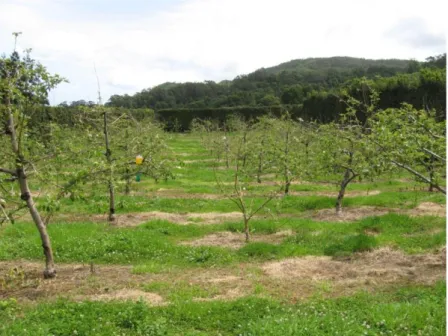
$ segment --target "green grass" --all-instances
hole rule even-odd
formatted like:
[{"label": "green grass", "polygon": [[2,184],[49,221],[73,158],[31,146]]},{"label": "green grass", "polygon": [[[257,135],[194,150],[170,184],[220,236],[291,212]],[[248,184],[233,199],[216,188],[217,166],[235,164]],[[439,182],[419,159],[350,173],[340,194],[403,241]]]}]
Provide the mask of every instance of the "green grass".
[{"label": "green grass", "polygon": [[[102,303],[98,302],[73,302],[62,299],[53,303],[40,303],[36,305],[19,305],[12,300],[0,301],[0,331],[2,335],[69,335],[237,335],[354,335],[414,335],[437,336],[445,335],[445,298],[446,288],[445,283],[441,282],[432,287],[412,286],[401,288],[394,288],[373,294],[361,292],[353,296],[334,299],[324,299],[316,298],[297,304],[289,304],[267,299],[248,297],[231,302],[194,302],[178,303],[162,307],[149,307],[143,303],[121,302]],[[163,284],[155,284],[149,289],[167,290],[167,286]]]},{"label": "green grass", "polygon": [[[307,219],[283,218],[268,220],[253,220],[251,227],[252,234],[269,234],[288,229],[295,231],[295,235],[287,238],[279,245],[264,243],[251,243],[236,251],[226,248],[181,246],[178,242],[190,239],[195,239],[214,232],[221,231],[241,232],[243,228],[242,222],[234,222],[211,225],[179,225],[164,221],[157,220],[132,228],[111,227],[106,224],[90,223],[64,223],[52,224],[48,228],[52,241],[57,262],[86,262],[139,265],[138,272],[158,270],[164,267],[207,267],[215,265],[227,265],[243,261],[278,259],[286,257],[308,255],[337,255],[369,250],[378,246],[392,246],[410,253],[424,252],[445,245],[445,223],[443,218],[433,217],[418,218],[395,214],[389,214],[384,216],[367,218],[353,223],[339,223],[317,222]],[[33,225],[24,223],[1,228],[0,260],[20,259],[41,259],[41,249],[37,232]],[[366,236],[366,231],[377,232],[375,237]]]}]

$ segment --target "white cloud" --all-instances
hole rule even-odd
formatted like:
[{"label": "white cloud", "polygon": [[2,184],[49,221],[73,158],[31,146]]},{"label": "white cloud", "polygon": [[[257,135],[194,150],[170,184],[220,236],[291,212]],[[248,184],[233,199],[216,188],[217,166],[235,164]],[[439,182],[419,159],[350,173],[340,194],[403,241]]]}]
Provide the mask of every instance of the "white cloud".
[{"label": "white cloud", "polygon": [[429,0],[424,4],[402,0],[392,1],[380,0],[373,3],[352,0],[330,1],[319,0],[313,1],[283,0],[269,1],[257,0],[183,0],[168,8],[153,10],[136,8],[131,20],[128,15],[103,16],[99,2],[93,0],[87,3],[94,15],[83,16],[73,0],[4,0],[0,7],[0,45],[12,46],[11,31],[20,31],[24,33],[20,40],[20,46],[32,47],[36,58],[42,61],[52,70],[69,77],[71,84],[67,84],[56,91],[56,101],[95,97],[96,88],[92,63],[96,63],[102,84],[103,96],[107,98],[114,93],[132,93],[168,81],[191,81],[231,79],[237,75],[297,58],[335,56],[339,55],[372,58],[423,58],[446,50],[443,46],[416,48],[398,37],[388,36],[388,32],[401,21],[416,18],[426,24],[425,34],[445,35],[444,19],[441,1]]}]

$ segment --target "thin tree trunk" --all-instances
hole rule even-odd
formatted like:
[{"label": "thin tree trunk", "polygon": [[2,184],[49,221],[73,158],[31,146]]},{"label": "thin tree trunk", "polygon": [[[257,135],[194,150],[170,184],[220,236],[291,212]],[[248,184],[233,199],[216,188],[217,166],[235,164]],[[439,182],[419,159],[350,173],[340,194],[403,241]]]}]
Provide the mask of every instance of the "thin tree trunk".
[{"label": "thin tree trunk", "polygon": [[[343,214],[342,213],[342,205],[345,194],[345,191],[347,186],[356,176],[356,175],[350,168],[346,168],[343,179],[341,183],[336,203],[336,213],[339,215]],[[353,152],[350,152],[349,155],[348,163],[348,167],[352,166],[353,160]]]},{"label": "thin tree trunk", "polygon": [[341,183],[340,188],[337,199],[336,204],[336,213],[339,215],[343,214],[342,213],[342,205],[345,194],[345,193],[349,178],[350,178],[350,172],[347,170],[346,170],[343,181]]},{"label": "thin tree trunk", "polygon": [[432,156],[431,155],[430,162],[428,169],[429,173],[429,180],[432,182],[429,184],[429,188],[428,190],[429,192],[433,192],[434,191],[434,187],[433,183],[434,179],[434,157]]},{"label": "thin tree trunk", "polygon": [[261,182],[262,166],[262,155],[260,152],[259,157],[258,167],[257,174],[257,183],[259,183],[259,185],[262,181]]},{"label": "thin tree trunk", "polygon": [[259,153],[258,160],[257,181],[259,183],[261,183],[262,166],[263,160],[263,152],[264,140],[263,138],[260,144],[261,145],[261,149]]},{"label": "thin tree trunk", "polygon": [[289,178],[289,163],[288,159],[289,151],[289,130],[287,130],[285,136],[286,136],[285,141],[285,148],[284,152],[285,158],[284,172],[285,184],[284,194],[287,195],[289,194],[289,190],[291,182],[291,181]]},{"label": "thin tree trunk", "polygon": [[286,180],[284,191],[284,194],[287,195],[289,194],[289,190],[290,188],[291,182],[290,180]]},{"label": "thin tree trunk", "polygon": [[247,156],[246,149],[247,135],[246,130],[243,137],[244,150],[243,159],[243,168],[247,167],[246,166],[246,158]]},{"label": "thin tree trunk", "polygon": [[112,155],[109,144],[108,132],[107,121],[107,113],[108,112],[104,111],[104,131],[106,151],[106,156],[107,162],[109,166],[109,177],[108,181],[109,195],[109,212],[108,221],[110,222],[114,222],[115,220],[115,198],[113,181],[112,176],[112,160],[111,155]]},{"label": "thin tree trunk", "polygon": [[226,157],[226,168],[229,168],[230,167],[229,162],[229,146],[227,140],[226,141],[225,147]]},{"label": "thin tree trunk", "polygon": [[10,100],[8,96],[7,100],[8,112],[8,133],[11,139],[12,150],[16,156],[16,173],[21,193],[21,199],[25,201],[35,224],[39,232],[45,257],[46,265],[44,272],[43,271],[44,278],[54,278],[56,274],[53,255],[50,238],[46,229],[46,227],[35,205],[29,188],[26,175],[23,166],[25,161],[21,154],[14,124],[14,120],[13,113],[10,106]]},{"label": "thin tree trunk", "polygon": [[130,187],[131,183],[130,172],[129,167],[126,167],[126,172],[125,170],[126,177],[125,194],[128,195],[130,194]]},{"label": "thin tree trunk", "polygon": [[244,216],[244,229],[245,237],[245,241],[247,244],[250,240],[249,223],[249,218],[248,220],[246,216]]},{"label": "thin tree trunk", "polygon": [[17,174],[21,192],[21,199],[25,201],[35,224],[39,232],[46,261],[46,266],[44,272],[43,271],[44,278],[53,278],[56,276],[56,272],[54,263],[54,259],[50,239],[45,225],[36,207],[30,192],[26,176],[22,168],[18,164]]}]

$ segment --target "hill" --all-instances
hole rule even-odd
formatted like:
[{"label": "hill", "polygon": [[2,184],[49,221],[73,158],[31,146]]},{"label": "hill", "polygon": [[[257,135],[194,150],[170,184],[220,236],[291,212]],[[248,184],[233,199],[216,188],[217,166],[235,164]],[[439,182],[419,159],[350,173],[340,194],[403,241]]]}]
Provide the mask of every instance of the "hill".
[{"label": "hill", "polygon": [[[313,58],[294,60],[268,68],[262,68],[246,75],[241,75],[230,81],[226,80],[219,83],[208,81],[201,83],[164,83],[150,89],[146,89],[132,96],[126,95],[113,95],[107,105],[119,107],[143,107],[157,109],[176,108],[187,107],[192,108],[244,106],[267,106],[280,104],[301,103],[310,91],[323,89],[334,88],[351,79],[364,76],[372,79],[376,76],[389,77],[400,73],[411,72],[421,66],[420,62],[405,60],[376,60],[348,57],[333,57],[329,58]],[[297,92],[292,102],[289,96],[291,88]]]}]

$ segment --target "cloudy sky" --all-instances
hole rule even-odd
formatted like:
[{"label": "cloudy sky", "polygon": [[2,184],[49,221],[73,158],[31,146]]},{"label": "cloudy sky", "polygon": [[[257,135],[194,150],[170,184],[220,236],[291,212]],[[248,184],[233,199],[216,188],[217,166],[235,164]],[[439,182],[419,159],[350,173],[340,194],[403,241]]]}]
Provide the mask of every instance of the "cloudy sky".
[{"label": "cloudy sky", "polygon": [[446,52],[445,25],[445,6],[442,0],[411,1],[407,0],[378,0],[374,1],[342,0],[168,0],[0,0],[0,54],[9,53],[13,47],[12,32],[22,32],[17,49],[32,48],[34,57],[47,66],[50,71],[59,73],[69,79],[70,83],[62,85],[49,95],[52,104],[80,99],[96,100],[96,82],[94,62],[100,79],[103,98],[107,100],[113,94],[130,94],[169,81],[175,82],[232,79],[236,76],[294,59],[312,57],[347,56],[370,58],[398,58],[423,60],[427,57]]}]

